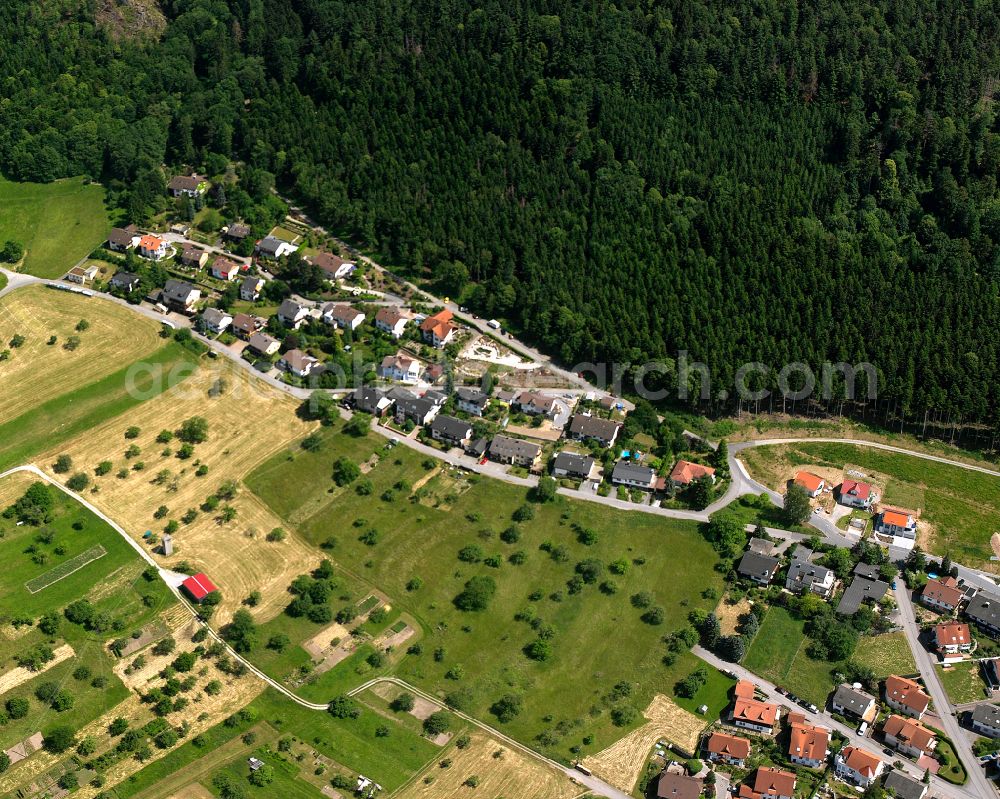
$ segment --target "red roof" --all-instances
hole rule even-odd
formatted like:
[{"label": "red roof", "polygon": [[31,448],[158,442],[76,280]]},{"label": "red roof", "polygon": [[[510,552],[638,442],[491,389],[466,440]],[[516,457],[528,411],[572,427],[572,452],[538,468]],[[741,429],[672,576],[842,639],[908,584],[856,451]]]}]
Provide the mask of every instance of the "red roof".
[{"label": "red roof", "polygon": [[686,485],[698,479],[714,476],[715,469],[698,464],[683,460],[679,460],[670,473],[670,479],[677,483]]},{"label": "red roof", "polygon": [[803,487],[808,491],[812,493],[818,491],[824,484],[824,480],[820,477],[814,474],[804,471],[799,471],[795,477],[794,482]]},{"label": "red roof", "polygon": [[922,597],[953,608],[958,606],[964,594],[962,590],[957,587],[957,581],[953,578],[947,577],[934,580],[929,580],[922,591]]},{"label": "red roof", "polygon": [[930,702],[930,697],[924,693],[921,686],[913,680],[895,675],[891,675],[886,678],[885,685],[885,691],[887,699],[891,699],[895,702],[904,706],[919,714],[925,712]]},{"label": "red roof", "polygon": [[182,586],[196,601],[201,601],[209,594],[218,590],[212,581],[203,573],[197,573],[183,581]]},{"label": "red roof", "polygon": [[751,747],[750,741],[744,738],[725,734],[714,731],[707,741],[705,747],[708,752],[725,755],[729,757],[740,759],[744,759],[749,756]]},{"label": "red roof", "polygon": [[141,237],[139,243],[139,248],[149,251],[153,251],[157,250],[162,246],[163,242],[161,239],[155,236],[146,234]]},{"label": "red roof", "polygon": [[906,514],[900,512],[885,510],[882,515],[882,523],[886,525],[893,525],[897,527],[904,528],[908,527],[910,519]]},{"label": "red roof", "polygon": [[954,621],[950,621],[938,624],[935,628],[935,634],[937,645],[942,648],[951,645],[963,646],[971,644],[972,640],[969,624]]},{"label": "red roof", "polygon": [[842,483],[840,489],[841,496],[855,496],[863,500],[867,500],[870,496],[871,492],[871,485],[866,483],[853,480],[845,479]]}]

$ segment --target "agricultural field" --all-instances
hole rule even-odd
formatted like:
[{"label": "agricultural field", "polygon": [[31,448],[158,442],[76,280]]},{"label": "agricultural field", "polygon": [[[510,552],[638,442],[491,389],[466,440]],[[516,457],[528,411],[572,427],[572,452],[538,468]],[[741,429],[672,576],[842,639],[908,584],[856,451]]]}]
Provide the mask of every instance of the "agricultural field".
[{"label": "agricultural field", "polygon": [[20,242],[27,251],[21,270],[46,278],[60,277],[91,252],[104,240],[111,225],[104,204],[104,188],[80,178],[62,180],[47,184],[15,183],[0,178],[0,242],[12,239]]},{"label": "agricultural field", "polygon": [[887,502],[904,505],[920,512],[921,544],[927,550],[938,555],[949,553],[956,562],[995,571],[997,566],[989,560],[992,555],[991,536],[1000,531],[1000,479],[989,475],[913,457],[854,445],[818,443],[800,443],[793,445],[759,447],[742,452],[741,456],[752,475],[774,489],[796,468],[842,470],[845,464],[852,464],[885,484]]},{"label": "agricultural field", "polygon": [[[574,745],[585,753],[599,751],[642,723],[641,712],[656,693],[666,691],[700,665],[693,655],[682,654],[665,666],[663,637],[683,626],[691,609],[713,607],[722,585],[715,554],[694,525],[635,513],[622,513],[563,499],[544,504],[529,502],[523,488],[458,474],[405,448],[385,449],[385,442],[373,435],[356,438],[336,427],[322,432],[320,448],[312,452],[284,450],[259,466],[246,480],[269,506],[296,520],[299,533],[310,542],[324,547],[337,566],[339,584],[352,602],[377,587],[393,610],[418,621],[420,636],[373,665],[356,659],[337,664],[326,684],[347,687],[390,672],[495,724],[511,735],[566,761]],[[474,576],[494,580],[496,592],[486,611],[462,611],[452,602]],[[354,483],[337,487],[330,467],[340,456],[364,466]],[[498,722],[490,707],[507,694],[523,709],[507,722]],[[659,624],[641,621],[647,609],[634,607],[631,596],[663,610]],[[292,619],[292,650],[323,625],[302,628]],[[537,649],[538,660],[524,654],[541,631],[552,640]],[[566,685],[581,685],[581,675],[588,675],[585,689],[566,691]],[[590,582],[575,579],[578,563]],[[253,657],[270,658],[261,644]],[[684,550],[684,560],[670,555]]]},{"label": "agricultural field", "polygon": [[[37,286],[30,286],[15,291],[0,299],[0,349],[9,349],[10,357],[0,365],[0,380],[4,389],[0,393],[0,425],[47,401],[90,384],[155,351],[163,345],[158,324],[116,304]],[[10,345],[15,336],[23,337],[24,343],[16,347]],[[75,349],[68,349],[74,336],[80,341]],[[84,331],[76,329],[82,319],[88,325]],[[52,336],[56,337],[55,343],[48,344]]]},{"label": "agricultural field", "polygon": [[[233,366],[220,362],[212,368],[203,367],[176,388],[100,424],[48,453],[40,462],[49,468],[62,453],[71,456],[74,468],[91,476],[91,502],[111,515],[139,542],[149,530],[152,542],[173,528],[174,555],[160,560],[167,566],[182,564],[207,572],[220,589],[223,599],[214,622],[222,624],[252,591],[261,592],[253,612],[261,621],[276,615],[287,601],[286,588],[294,577],[318,565],[321,552],[306,545],[289,529],[281,540],[267,540],[270,533],[284,524],[255,494],[230,485],[291,439],[303,436],[311,427],[296,417],[294,402]],[[208,430],[204,441],[191,445],[188,457],[184,443],[174,435],[188,418],[204,418]],[[170,440],[157,442],[164,430]]]},{"label": "agricultural field", "polygon": [[938,673],[945,690],[953,704],[960,705],[989,698],[989,694],[981,675],[980,662],[960,662],[946,668],[941,668]]}]

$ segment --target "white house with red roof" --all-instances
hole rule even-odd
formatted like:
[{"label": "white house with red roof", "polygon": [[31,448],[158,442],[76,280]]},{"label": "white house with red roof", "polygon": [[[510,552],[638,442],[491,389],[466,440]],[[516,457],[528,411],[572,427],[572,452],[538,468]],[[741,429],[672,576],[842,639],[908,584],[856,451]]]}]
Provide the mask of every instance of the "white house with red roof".
[{"label": "white house with red roof", "polygon": [[806,471],[799,471],[794,478],[794,484],[803,488],[811,498],[815,498],[819,496],[826,486],[825,479]]},{"label": "white house with red roof", "polygon": [[879,758],[857,747],[847,746],[838,753],[835,759],[835,775],[845,781],[863,788],[867,787],[879,779],[885,768],[885,763]]},{"label": "white house with red roof", "polygon": [[870,507],[876,497],[872,486],[867,483],[846,478],[837,489],[837,499],[840,504],[855,508],[866,509]]},{"label": "white house with red roof", "polygon": [[918,719],[922,718],[930,703],[931,699],[923,690],[922,686],[913,680],[896,675],[890,675],[885,682],[885,700],[890,707],[900,713]]},{"label": "white house with red roof", "polygon": [[671,471],[668,477],[671,487],[675,490],[685,488],[695,481],[707,477],[713,484],[715,480],[715,469],[710,467],[684,460],[678,460]]},{"label": "white house with red roof", "polygon": [[907,539],[911,541],[915,540],[917,529],[913,516],[903,511],[892,509],[885,509],[876,517],[875,526],[876,532],[898,538]]},{"label": "white house with red roof", "polygon": [[167,242],[156,236],[147,234],[140,237],[137,248],[140,256],[153,260],[160,260],[167,257],[169,250]]},{"label": "white house with red roof", "polygon": [[953,613],[959,606],[965,594],[958,586],[958,582],[955,578],[949,576],[930,580],[926,583],[920,595],[920,601],[924,605],[940,612]]},{"label": "white house with red roof", "polygon": [[951,620],[936,625],[934,629],[935,643],[938,652],[944,660],[960,659],[962,655],[970,652],[973,645],[973,640],[970,626],[966,623]]}]

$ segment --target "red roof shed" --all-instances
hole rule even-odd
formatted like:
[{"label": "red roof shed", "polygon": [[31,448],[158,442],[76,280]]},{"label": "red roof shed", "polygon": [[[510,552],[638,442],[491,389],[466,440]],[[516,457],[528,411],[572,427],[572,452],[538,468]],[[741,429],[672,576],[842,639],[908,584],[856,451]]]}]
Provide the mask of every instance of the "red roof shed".
[{"label": "red roof shed", "polygon": [[197,573],[183,581],[182,586],[185,590],[196,602],[200,602],[209,594],[219,589],[212,582],[204,573]]}]

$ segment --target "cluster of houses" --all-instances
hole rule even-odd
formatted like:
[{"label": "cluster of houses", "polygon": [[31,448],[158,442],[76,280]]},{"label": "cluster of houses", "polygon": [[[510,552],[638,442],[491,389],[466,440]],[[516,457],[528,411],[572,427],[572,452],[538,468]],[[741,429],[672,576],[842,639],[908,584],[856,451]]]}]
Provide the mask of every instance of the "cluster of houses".
[{"label": "cluster of houses", "polygon": [[976,642],[972,632],[973,625],[983,634],[996,639],[1000,633],[1000,598],[988,592],[979,590],[949,575],[929,579],[919,593],[919,600],[922,605],[942,616],[932,629],[932,644],[942,661],[953,661],[967,657],[976,650]]}]

